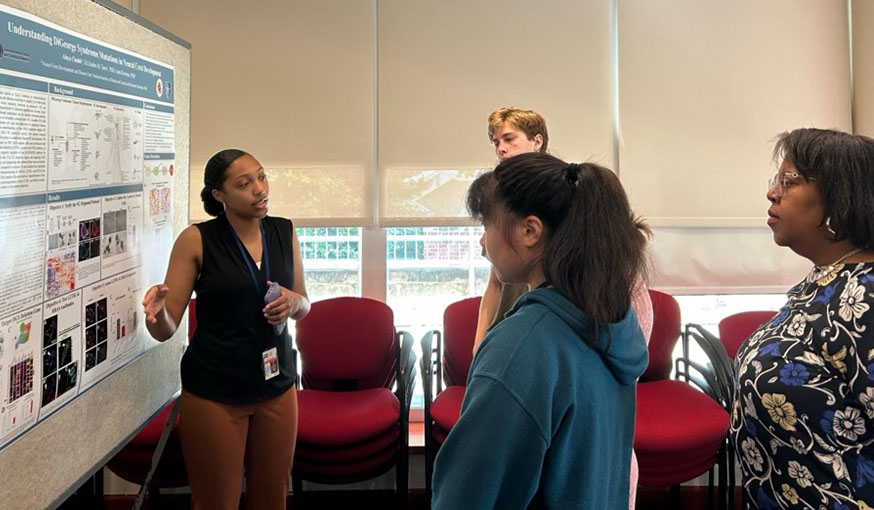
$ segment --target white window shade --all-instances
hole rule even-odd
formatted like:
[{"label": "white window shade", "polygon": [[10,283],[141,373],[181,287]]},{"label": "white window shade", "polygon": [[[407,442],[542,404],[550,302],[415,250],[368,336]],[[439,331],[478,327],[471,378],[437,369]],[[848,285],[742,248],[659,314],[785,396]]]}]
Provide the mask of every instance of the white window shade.
[{"label": "white window shade", "polygon": [[852,2],[853,40],[854,109],[855,133],[874,137],[874,29],[874,2],[864,0]]},{"label": "white window shade", "polygon": [[620,158],[620,176],[636,208],[656,226],[759,226],[766,216],[766,181],[776,171],[771,159],[774,136],[780,132],[807,126],[851,130],[847,2],[811,0],[742,0],[727,2],[691,0],[624,0],[618,3]]},{"label": "white window shade", "polygon": [[550,135],[549,150],[557,156],[574,161],[591,160],[612,166],[612,138],[611,1],[559,0],[540,5],[492,0],[427,2],[402,0],[385,0],[378,3],[379,123],[380,225],[459,225],[469,222],[463,203],[467,186],[479,170],[492,168],[498,162],[487,136],[487,117],[493,109],[509,105],[535,110],[545,117]]},{"label": "white window shade", "polygon": [[374,95],[374,14],[372,2],[358,1],[332,2],[241,2],[237,0],[142,1],[142,16],[192,42],[191,181],[191,220],[205,218],[200,199],[204,163],[213,153],[226,148],[240,148],[254,155],[271,174],[271,214],[292,217],[298,225],[369,225],[373,224]]},{"label": "white window shade", "polygon": [[[270,190],[269,215],[292,218],[297,227],[319,226],[364,226],[371,225],[370,180],[362,165],[349,164],[291,163],[272,163],[262,160],[269,182]],[[191,169],[190,218],[192,222],[202,221],[210,218],[203,209],[200,194],[203,184],[203,169],[206,163],[198,163]]]},{"label": "white window shade", "polygon": [[381,226],[388,227],[394,226],[433,225],[457,225],[471,223],[466,208],[466,193],[472,181],[486,169],[445,169],[423,168],[385,168],[381,175],[382,187],[381,196],[386,198],[382,201],[382,215]]},{"label": "white window shade", "polygon": [[811,262],[797,255],[787,248],[777,246],[773,241],[770,229],[766,227],[734,228],[663,228],[654,228],[654,235],[649,252],[651,267],[649,286],[674,294],[776,294],[783,293],[804,278],[812,266]]}]

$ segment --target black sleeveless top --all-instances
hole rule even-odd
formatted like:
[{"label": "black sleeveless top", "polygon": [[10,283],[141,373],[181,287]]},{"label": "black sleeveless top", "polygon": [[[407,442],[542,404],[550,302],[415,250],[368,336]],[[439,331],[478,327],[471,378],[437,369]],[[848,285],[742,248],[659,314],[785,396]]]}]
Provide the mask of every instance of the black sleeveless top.
[{"label": "black sleeveless top", "polygon": [[[181,361],[182,388],[200,397],[230,404],[252,403],[279,396],[291,387],[296,376],[288,325],[278,336],[262,314],[266,286],[266,266],[257,267],[248,252],[243,249],[259,282],[259,289],[255,288],[249,268],[237,244],[225,214],[196,225],[202,236],[203,260],[199,275],[194,286],[197,296],[196,316],[197,329]],[[270,265],[270,279],[291,290],[294,283],[292,231],[292,221],[283,218],[265,217],[262,221],[268,254]],[[272,347],[277,347],[280,374],[265,381],[262,353]]]}]

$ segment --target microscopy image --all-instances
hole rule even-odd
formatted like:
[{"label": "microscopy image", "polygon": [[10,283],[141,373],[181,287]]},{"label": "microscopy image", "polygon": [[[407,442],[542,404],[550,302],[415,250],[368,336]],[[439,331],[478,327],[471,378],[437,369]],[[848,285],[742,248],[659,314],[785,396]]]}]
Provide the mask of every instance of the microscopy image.
[{"label": "microscopy image", "polygon": [[97,320],[96,307],[96,303],[91,303],[85,307],[85,326],[87,327],[93,325]]},{"label": "microscopy image", "polygon": [[45,319],[43,332],[44,332],[43,346],[48,346],[54,344],[57,338],[57,326],[58,322],[57,315]]},{"label": "microscopy image", "polygon": [[76,384],[77,376],[77,364],[73,364],[61,369],[58,373],[58,396],[59,396],[74,388]]},{"label": "microscopy image", "polygon": [[79,256],[78,260],[83,261],[87,260],[91,258],[90,243],[84,242],[79,244]]},{"label": "microscopy image", "polygon": [[86,372],[92,369],[96,364],[96,349],[91,349],[86,351],[85,358],[85,370]]},{"label": "microscopy image", "polygon": [[98,321],[105,319],[107,315],[107,298],[103,298],[96,302],[96,313]]},{"label": "microscopy image", "polygon": [[51,375],[43,379],[42,394],[42,406],[45,406],[53,401],[56,397],[56,374]]},{"label": "microscopy image", "polygon": [[58,366],[63,367],[68,364],[72,362],[72,337],[67,337],[59,342],[58,347]]},{"label": "microscopy image", "polygon": [[97,326],[96,325],[87,328],[85,332],[85,339],[86,349],[89,349],[95,347],[97,343]]},{"label": "microscopy image", "polygon": [[104,235],[113,233],[116,231],[115,224],[115,212],[108,212],[103,214],[103,231]]},{"label": "microscopy image", "polygon": [[73,245],[77,242],[75,229],[70,231],[63,232],[57,233],[57,247],[60,248]]},{"label": "microscopy image", "polygon": [[43,350],[43,372],[44,376],[49,374],[53,374],[57,369],[57,345],[53,345]]}]

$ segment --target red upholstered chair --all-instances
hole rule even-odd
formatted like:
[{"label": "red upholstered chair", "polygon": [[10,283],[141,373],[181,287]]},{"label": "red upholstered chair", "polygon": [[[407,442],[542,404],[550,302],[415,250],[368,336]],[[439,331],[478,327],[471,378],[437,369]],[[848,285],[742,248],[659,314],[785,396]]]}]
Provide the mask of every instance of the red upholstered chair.
[{"label": "red upholstered chair", "polygon": [[443,320],[443,331],[430,331],[422,340],[422,355],[421,366],[425,399],[425,460],[426,492],[430,495],[433,464],[438,449],[459,418],[468,374],[473,356],[473,347],[481,297],[472,297],[450,304],[445,310]]},{"label": "red upholstered chair", "polygon": [[720,506],[724,506],[726,483],[726,441],[729,422],[729,415],[722,406],[703,392],[684,381],[670,379],[672,352],[681,334],[680,307],[672,296],[658,291],[650,290],[654,316],[652,336],[649,345],[650,363],[637,386],[637,406],[634,447],[639,463],[639,484],[649,486],[671,486],[674,499],[678,498],[680,483],[693,479],[705,473],[710,472],[708,500],[712,502],[713,475],[712,468],[719,463],[720,485]]},{"label": "red upholstered chair", "polygon": [[[175,396],[157,415],[144,426],[106,465],[114,474],[127,481],[139,485],[143,484],[151,465],[154,452],[176,401]],[[148,493],[153,506],[157,508],[160,497],[160,488],[184,487],[189,484],[178,431],[179,417],[177,413],[168,439],[148,488]],[[188,309],[189,330],[188,335],[189,339],[192,337],[197,325],[195,310],[196,300],[191,298]]]},{"label": "red upholstered chair", "polygon": [[742,343],[760,326],[774,317],[777,312],[773,311],[748,311],[731,315],[724,318],[718,323],[719,338],[724,346],[729,357],[733,360]]},{"label": "red upholstered chair", "polygon": [[408,479],[408,426],[410,402],[415,374],[415,353],[411,350],[413,342],[409,334],[395,331],[392,311],[385,303],[367,298],[341,297],[313,303],[310,313],[296,324],[296,341],[301,360],[301,377],[303,389],[298,392],[298,434],[292,475],[296,502],[302,493],[302,480],[333,484],[345,484],[371,479],[396,467],[396,486],[399,506],[406,506]]},{"label": "red upholstered chair", "polygon": [[[139,433],[106,464],[107,468],[122,479],[138,485],[142,485],[151,466],[152,458],[162,432],[177,398],[173,398]],[[178,432],[179,417],[177,415],[162,455],[148,488],[148,494],[154,505],[160,500],[160,488],[184,487],[188,485],[187,475]]]},{"label": "red upholstered chair", "polygon": [[[749,311],[731,315],[721,320],[719,324],[720,337],[716,337],[700,325],[692,323],[686,325],[683,340],[683,356],[676,361],[677,373],[694,382],[713,398],[722,404],[726,410],[730,410],[734,387],[734,372],[733,361],[742,343],[762,324],[770,320],[777,314],[773,311]],[[689,340],[694,340],[704,352],[708,361],[705,366],[691,360],[689,350]]]}]

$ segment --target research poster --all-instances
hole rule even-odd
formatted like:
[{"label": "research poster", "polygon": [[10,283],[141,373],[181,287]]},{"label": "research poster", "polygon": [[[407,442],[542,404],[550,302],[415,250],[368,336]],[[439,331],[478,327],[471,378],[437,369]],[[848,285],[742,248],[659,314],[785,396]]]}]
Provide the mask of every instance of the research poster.
[{"label": "research poster", "polygon": [[172,241],[173,178],[175,171],[174,71],[171,66],[79,34],[16,9],[0,6],[0,449],[46,417],[156,344],[141,332],[144,320],[140,305],[145,285],[162,280]]}]

